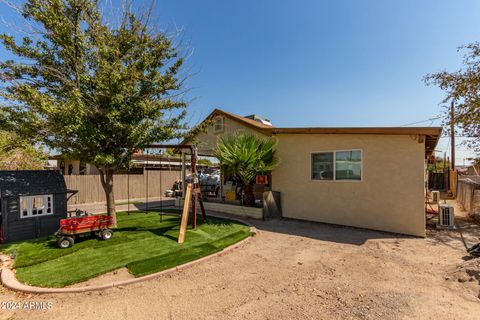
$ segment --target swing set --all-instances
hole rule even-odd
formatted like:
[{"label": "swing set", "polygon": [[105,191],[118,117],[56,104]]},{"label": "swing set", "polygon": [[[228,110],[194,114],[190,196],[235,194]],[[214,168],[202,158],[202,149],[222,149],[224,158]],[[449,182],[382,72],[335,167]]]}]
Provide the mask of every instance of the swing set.
[{"label": "swing set", "polygon": [[[185,178],[183,169],[185,165],[185,157],[182,156],[182,166],[181,175],[183,179],[182,186],[182,195],[184,198],[183,210],[181,214],[181,221],[180,230],[178,238],[178,243],[180,244],[184,243],[186,231],[188,223],[189,210],[191,204],[193,217],[192,220],[192,229],[196,230],[197,222],[197,201],[199,202],[202,214],[203,221],[206,222],[206,215],[204,207],[200,184],[197,172],[197,150],[195,145],[180,145],[158,144],[153,144],[148,146],[146,157],[146,167],[149,163],[149,153],[148,149],[166,149],[170,148],[175,149],[189,150],[191,158],[191,179],[185,188]],[[162,163],[160,158],[159,178],[160,198],[159,197],[160,207],[160,222],[162,222],[164,213],[163,209],[162,192]],[[149,171],[144,165],[146,180],[146,205],[145,212],[149,213],[151,209],[149,205],[149,192],[148,188],[149,182]],[[127,172],[127,180],[128,214],[130,214],[130,169]],[[168,156],[169,167],[169,171],[171,171],[170,159]],[[180,215],[180,200],[178,209]]]}]

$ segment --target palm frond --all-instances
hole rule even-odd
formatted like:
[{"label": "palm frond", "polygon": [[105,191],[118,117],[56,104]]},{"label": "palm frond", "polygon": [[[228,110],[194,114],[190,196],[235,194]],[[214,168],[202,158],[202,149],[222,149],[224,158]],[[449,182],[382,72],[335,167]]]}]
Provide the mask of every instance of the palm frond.
[{"label": "palm frond", "polygon": [[226,175],[235,175],[246,185],[252,183],[256,175],[268,173],[278,166],[279,160],[275,155],[277,141],[275,138],[263,137],[253,134],[243,133],[227,134],[219,137],[214,154],[219,159],[222,169]]}]

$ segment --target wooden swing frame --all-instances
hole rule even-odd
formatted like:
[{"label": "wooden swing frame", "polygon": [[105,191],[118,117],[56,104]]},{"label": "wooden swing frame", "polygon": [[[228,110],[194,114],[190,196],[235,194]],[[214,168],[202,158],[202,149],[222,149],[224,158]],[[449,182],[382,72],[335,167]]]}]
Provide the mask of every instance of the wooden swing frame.
[{"label": "wooden swing frame", "polygon": [[[197,150],[195,145],[179,145],[157,144],[153,144],[146,147],[150,149],[165,149],[169,148],[178,149],[189,149],[191,153],[191,182],[185,186],[182,183],[183,195],[185,199],[181,220],[180,230],[178,239],[178,243],[180,244],[184,243],[186,231],[188,223],[188,219],[190,204],[191,201],[193,218],[192,219],[192,229],[196,230],[197,220],[197,211],[196,204],[198,199],[201,209],[203,221],[206,222],[206,217],[200,185],[196,167],[197,161]],[[182,159],[183,163],[184,159]]]}]

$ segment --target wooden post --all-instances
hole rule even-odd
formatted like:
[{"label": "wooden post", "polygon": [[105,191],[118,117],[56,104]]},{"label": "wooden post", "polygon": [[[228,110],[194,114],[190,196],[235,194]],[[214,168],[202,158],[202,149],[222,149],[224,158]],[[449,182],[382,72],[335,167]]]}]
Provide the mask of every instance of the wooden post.
[{"label": "wooden post", "polygon": [[182,215],[181,220],[180,230],[179,234],[178,241],[179,244],[183,244],[185,239],[186,229],[187,229],[188,221],[189,209],[192,191],[192,184],[188,183],[185,194],[184,206]]},{"label": "wooden post", "polygon": [[200,188],[199,181],[197,174],[196,166],[197,158],[197,152],[195,146],[192,146],[191,153],[190,163],[191,167],[191,181],[193,189],[192,202],[192,229],[196,229],[197,220],[196,213],[196,206],[197,198],[199,191],[201,192]]},{"label": "wooden post", "polygon": [[454,171],[455,169],[455,143],[454,118],[454,101],[451,102],[450,115],[450,125],[451,145],[451,170]]},{"label": "wooden post", "polygon": [[181,171],[182,181],[182,199],[185,199],[186,181],[186,155],[184,151],[182,149],[182,155],[181,153],[182,161]]}]

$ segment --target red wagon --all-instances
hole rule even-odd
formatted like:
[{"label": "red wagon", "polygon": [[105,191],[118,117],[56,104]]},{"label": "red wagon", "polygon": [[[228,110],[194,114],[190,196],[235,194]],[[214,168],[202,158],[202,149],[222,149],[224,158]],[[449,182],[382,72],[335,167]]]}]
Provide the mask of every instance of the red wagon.
[{"label": "red wagon", "polygon": [[[105,240],[110,240],[113,236],[113,220],[111,216],[101,215],[91,215],[81,212],[84,215],[60,220],[60,229],[54,234],[57,238],[57,245],[61,248],[67,248],[73,246],[75,237],[81,234],[90,233],[99,237]],[[79,215],[78,210],[76,215]]]}]

